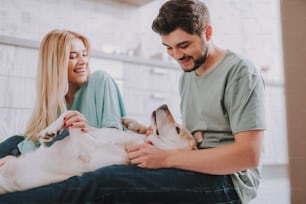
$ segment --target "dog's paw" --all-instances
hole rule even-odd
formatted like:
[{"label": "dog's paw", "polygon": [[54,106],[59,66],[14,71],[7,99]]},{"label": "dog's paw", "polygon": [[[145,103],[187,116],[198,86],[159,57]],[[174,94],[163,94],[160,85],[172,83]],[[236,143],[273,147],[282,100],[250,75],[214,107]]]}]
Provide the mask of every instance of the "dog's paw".
[{"label": "dog's paw", "polygon": [[56,131],[53,131],[47,128],[48,129],[45,129],[39,133],[38,138],[39,143],[43,145],[45,145],[52,141],[58,134],[58,133],[57,129]]},{"label": "dog's paw", "polygon": [[46,144],[52,141],[60,132],[63,128],[64,122],[64,114],[62,114],[57,120],[52,123],[46,128],[40,132],[38,136],[38,140],[40,143],[41,144]]},{"label": "dog's paw", "polygon": [[147,130],[147,127],[144,125],[135,121],[135,120],[128,118],[121,118],[121,122],[123,126],[123,127],[127,128],[127,129],[140,134],[145,134]]}]

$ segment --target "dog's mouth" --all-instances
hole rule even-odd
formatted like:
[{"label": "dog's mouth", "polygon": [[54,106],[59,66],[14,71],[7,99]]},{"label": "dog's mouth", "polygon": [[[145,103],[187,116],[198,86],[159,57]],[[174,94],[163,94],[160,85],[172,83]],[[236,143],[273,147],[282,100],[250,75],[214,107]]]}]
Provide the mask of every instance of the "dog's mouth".
[{"label": "dog's mouth", "polygon": [[159,135],[157,124],[156,115],[157,111],[156,110],[152,112],[152,120],[153,130],[157,136],[158,135]]},{"label": "dog's mouth", "polygon": [[159,136],[159,132],[158,128],[159,129],[157,120],[158,120],[157,118],[158,112],[168,112],[169,110],[167,105],[165,104],[161,106],[156,110],[152,112],[152,120],[153,130],[155,134],[155,135]]}]

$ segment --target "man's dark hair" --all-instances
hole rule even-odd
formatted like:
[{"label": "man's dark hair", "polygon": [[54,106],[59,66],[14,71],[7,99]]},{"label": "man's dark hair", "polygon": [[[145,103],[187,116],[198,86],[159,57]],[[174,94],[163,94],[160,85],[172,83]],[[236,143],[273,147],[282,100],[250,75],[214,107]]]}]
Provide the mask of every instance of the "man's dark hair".
[{"label": "man's dark hair", "polygon": [[170,0],[163,4],[159,11],[158,15],[155,19],[152,24],[152,29],[157,33],[164,35],[166,35],[179,28],[190,34],[196,34],[200,36],[204,29],[205,29],[206,25],[210,23],[210,18],[208,9],[204,2],[197,0]]}]

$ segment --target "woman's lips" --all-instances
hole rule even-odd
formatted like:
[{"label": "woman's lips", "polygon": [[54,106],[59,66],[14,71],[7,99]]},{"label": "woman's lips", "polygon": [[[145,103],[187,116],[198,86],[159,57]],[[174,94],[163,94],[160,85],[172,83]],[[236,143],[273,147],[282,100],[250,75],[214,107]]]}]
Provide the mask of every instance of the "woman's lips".
[{"label": "woman's lips", "polygon": [[86,68],[77,68],[73,70],[73,72],[78,73],[85,73],[86,72]]}]

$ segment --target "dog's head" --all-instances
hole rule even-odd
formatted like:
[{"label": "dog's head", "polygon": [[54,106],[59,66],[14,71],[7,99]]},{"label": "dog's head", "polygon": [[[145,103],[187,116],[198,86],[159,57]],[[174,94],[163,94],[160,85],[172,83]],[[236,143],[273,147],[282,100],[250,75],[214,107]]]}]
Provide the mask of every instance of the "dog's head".
[{"label": "dog's head", "polygon": [[152,116],[152,123],[153,133],[146,138],[154,145],[163,149],[197,149],[196,142],[190,132],[185,128],[181,125],[176,122],[173,117],[167,105],[161,105],[157,110],[153,111]]}]

